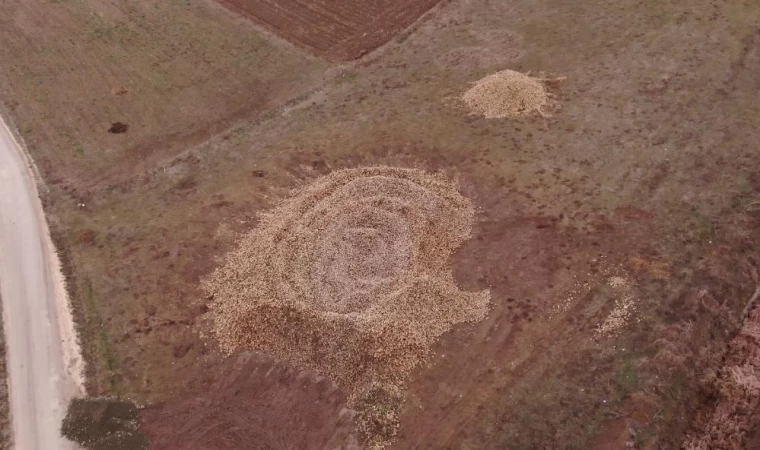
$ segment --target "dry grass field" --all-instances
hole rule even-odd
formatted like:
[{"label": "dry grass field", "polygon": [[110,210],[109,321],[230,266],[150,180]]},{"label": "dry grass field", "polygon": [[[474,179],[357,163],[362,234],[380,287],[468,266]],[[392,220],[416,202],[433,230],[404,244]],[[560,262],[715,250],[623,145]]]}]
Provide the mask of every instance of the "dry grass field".
[{"label": "dry grass field", "polygon": [[[263,112],[312,89],[320,79],[326,65],[284,43],[267,38],[214,3],[194,2],[128,1],[13,1],[0,4],[0,57],[3,62],[0,83],[3,101],[50,183],[86,198],[93,189],[154,168],[157,163],[205,140],[241,120],[254,120]],[[127,133],[108,133],[115,122],[127,124]]]},{"label": "dry grass field", "polygon": [[[88,386],[91,395],[119,394],[146,404],[142,427],[154,448],[358,448],[364,439],[346,389],[329,376],[269,355],[243,350],[226,357],[214,336],[214,299],[201,285],[269,211],[318,178],[339,169],[385,165],[445,172],[475,208],[473,234],[450,257],[454,281],[463,292],[490,291],[491,308],[484,321],[457,325],[435,343],[428,358],[405,379],[406,396],[398,411],[398,434],[391,448],[674,448],[716,427],[715,406],[726,403],[724,356],[745,364],[727,344],[736,340],[760,267],[760,132],[760,78],[760,5],[747,1],[657,1],[461,0],[442,3],[406,34],[356,62],[329,66],[210,2],[154,3],[132,0],[118,3],[130,31],[115,26],[99,35],[84,29],[97,3],[32,1],[0,5],[0,58],[13,64],[0,66],[3,101],[47,179],[46,208],[65,256],[89,361]],[[460,97],[480,79],[505,69],[542,76],[556,106],[546,113],[494,119],[472,115]],[[744,428],[731,441],[752,449],[760,430],[758,412],[745,412]],[[115,120],[129,124],[126,134],[106,132]]]}]

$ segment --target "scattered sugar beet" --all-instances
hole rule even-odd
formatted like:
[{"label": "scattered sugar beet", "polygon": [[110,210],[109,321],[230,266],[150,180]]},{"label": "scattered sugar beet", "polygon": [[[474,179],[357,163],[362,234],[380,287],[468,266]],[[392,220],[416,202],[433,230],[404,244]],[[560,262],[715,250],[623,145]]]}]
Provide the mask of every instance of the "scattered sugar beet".
[{"label": "scattered sugar beet", "polygon": [[455,285],[449,264],[452,251],[469,237],[474,216],[474,206],[458,192],[455,184],[442,176],[413,169],[371,167],[337,171],[316,180],[262,218],[259,226],[243,238],[238,248],[227,255],[225,264],[204,281],[205,289],[212,295],[216,336],[226,352],[246,348],[273,354],[336,379],[348,390],[351,405],[360,412],[359,426],[363,431],[369,447],[382,447],[396,434],[398,409],[403,402],[403,384],[410,370],[425,358],[436,339],[457,323],[480,321],[488,312],[490,292],[463,292]]}]

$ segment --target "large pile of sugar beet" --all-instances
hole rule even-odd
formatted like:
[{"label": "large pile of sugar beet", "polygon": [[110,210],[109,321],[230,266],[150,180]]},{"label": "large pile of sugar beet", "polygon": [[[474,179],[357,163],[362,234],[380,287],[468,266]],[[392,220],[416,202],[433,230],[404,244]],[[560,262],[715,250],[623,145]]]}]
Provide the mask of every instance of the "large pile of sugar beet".
[{"label": "large pile of sugar beet", "polygon": [[248,348],[270,354],[334,378],[349,392],[350,404],[359,411],[360,425],[369,447],[382,447],[396,434],[398,410],[404,398],[404,380],[412,368],[425,358],[435,340],[457,323],[481,320],[487,313],[490,297],[489,291],[470,293],[457,289],[450,268],[450,254],[470,235],[474,214],[473,205],[459,193],[455,184],[442,176],[414,169],[372,167],[337,171],[317,179],[264,216],[256,228],[243,237],[238,248],[227,255],[226,260],[203,284],[212,296],[216,336],[226,353]]}]

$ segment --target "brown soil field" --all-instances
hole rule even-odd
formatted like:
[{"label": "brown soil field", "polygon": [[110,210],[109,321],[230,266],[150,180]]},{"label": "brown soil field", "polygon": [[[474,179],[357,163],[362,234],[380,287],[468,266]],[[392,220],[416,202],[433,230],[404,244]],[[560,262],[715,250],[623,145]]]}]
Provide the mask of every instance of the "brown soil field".
[{"label": "brown soil field", "polygon": [[345,406],[347,397],[333,381],[275,361],[271,358],[259,354],[243,352],[224,361],[215,380],[209,382],[207,393],[183,398],[147,408],[143,416],[143,429],[151,438],[151,447],[184,450],[207,448],[242,449],[246,448],[277,449],[328,448],[360,449],[353,423],[356,413]]},{"label": "brown soil field", "polygon": [[[202,47],[207,33],[235,45],[248,38],[265,47],[269,65],[228,59],[223,87],[250,82],[252,73],[266,69],[265,81],[250,92],[273,92],[278,101],[258,103],[255,96],[220,95],[213,77],[184,93],[152,92],[133,101],[162,143],[143,152],[111,139],[131,139],[143,128],[134,117],[116,117],[101,97],[80,106],[92,120],[70,120],[57,112],[89,91],[59,83],[69,71],[32,71],[50,47],[75,70],[86,66],[44,31],[28,32],[23,43],[6,27],[27,28],[3,14],[0,36],[3,61],[27,61],[24,66],[0,66],[3,101],[49,182],[44,205],[64,256],[88,359],[88,387],[90,395],[122,395],[143,404],[142,426],[153,448],[358,448],[364,443],[344,385],[284,359],[243,350],[226,357],[213,335],[213,301],[201,285],[268,212],[320,177],[344,168],[384,166],[440,171],[458,180],[458,190],[475,206],[473,233],[450,257],[454,281],[463,292],[491,291],[491,309],[483,321],[457,325],[432,345],[432,353],[406,377],[406,399],[399,411],[399,434],[391,448],[675,448],[707,428],[730,392],[722,380],[747,355],[730,350],[741,330],[747,303],[757,288],[756,272],[760,263],[760,152],[760,111],[756,100],[760,85],[760,5],[746,1],[657,1],[463,0],[441,4],[408,35],[353,63],[327,67],[208,2],[159,4],[127,2],[144,7],[133,17],[170,28],[190,18],[209,27],[189,34]],[[494,120],[472,115],[459,99],[478,80],[504,69],[565,79],[546,86],[557,105],[550,118],[535,114]],[[210,100],[200,125],[236,105],[253,110],[219,129],[209,126],[194,139],[161,132],[195,127],[198,109],[177,107],[193,92]],[[743,427],[732,440],[749,449],[758,437],[757,415],[739,420]],[[94,3],[57,2],[40,9],[85,17]],[[161,85],[167,66],[146,64],[139,68],[146,89]],[[84,159],[66,141],[70,129],[102,151]],[[133,67],[116,53],[98,60],[119,73]],[[205,72],[177,54],[173,68]],[[129,125],[127,133],[111,134],[107,129],[117,120]],[[137,35],[142,47],[157,35],[150,27]],[[96,41],[104,56],[119,46],[111,41]],[[2,10],[35,3],[3,3]]]},{"label": "brown soil field", "polygon": [[343,61],[355,59],[386,43],[396,35],[412,24],[421,16],[437,4],[441,0],[375,0],[367,1],[327,0],[305,2],[296,0],[216,0],[222,5],[249,18],[257,24],[283,38],[332,60]]}]

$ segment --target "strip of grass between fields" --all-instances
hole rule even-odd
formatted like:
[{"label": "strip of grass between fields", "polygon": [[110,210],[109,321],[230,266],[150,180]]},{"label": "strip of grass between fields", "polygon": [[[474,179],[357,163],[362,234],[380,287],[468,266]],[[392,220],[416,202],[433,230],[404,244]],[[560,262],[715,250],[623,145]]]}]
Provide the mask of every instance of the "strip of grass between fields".
[{"label": "strip of grass between fields", "polygon": [[87,279],[84,281],[83,296],[83,303],[86,325],[89,335],[94,338],[94,352],[97,360],[90,362],[98,366],[96,370],[99,385],[107,387],[111,394],[118,395],[120,390],[118,383],[115,382],[115,374],[117,370],[117,363],[112,351],[108,334],[103,324],[102,319],[98,310],[93,287],[91,280]]}]

